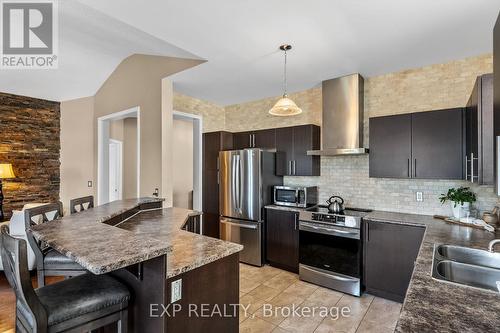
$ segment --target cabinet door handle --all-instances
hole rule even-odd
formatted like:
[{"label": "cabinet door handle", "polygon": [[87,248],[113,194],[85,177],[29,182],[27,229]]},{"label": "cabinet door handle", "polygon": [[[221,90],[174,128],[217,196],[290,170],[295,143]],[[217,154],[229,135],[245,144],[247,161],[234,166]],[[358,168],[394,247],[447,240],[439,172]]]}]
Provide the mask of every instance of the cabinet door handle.
[{"label": "cabinet door handle", "polygon": [[474,153],[471,153],[471,175],[470,179],[471,183],[474,183]]},{"label": "cabinet door handle", "polygon": [[252,134],[253,138],[253,147],[255,148],[256,147],[255,142],[255,134]]},{"label": "cabinet door handle", "polygon": [[407,161],[407,175],[409,179],[410,177],[410,158],[408,158]]},{"label": "cabinet door handle", "polygon": [[252,145],[252,134],[249,134],[249,146],[251,149]]},{"label": "cabinet door handle", "polygon": [[298,229],[297,225],[298,219],[298,214],[294,214],[294,218],[295,228],[296,231]]},{"label": "cabinet door handle", "polygon": [[292,175],[292,161],[289,161],[288,165],[289,163],[289,170],[288,174],[291,175]]},{"label": "cabinet door handle", "polygon": [[467,182],[468,178],[468,159],[466,154],[465,156],[465,179]]},{"label": "cabinet door handle", "polygon": [[416,179],[417,175],[417,160],[415,157],[414,162],[414,176]]},{"label": "cabinet door handle", "polygon": [[293,164],[293,174],[296,175],[296,162],[294,159]]}]

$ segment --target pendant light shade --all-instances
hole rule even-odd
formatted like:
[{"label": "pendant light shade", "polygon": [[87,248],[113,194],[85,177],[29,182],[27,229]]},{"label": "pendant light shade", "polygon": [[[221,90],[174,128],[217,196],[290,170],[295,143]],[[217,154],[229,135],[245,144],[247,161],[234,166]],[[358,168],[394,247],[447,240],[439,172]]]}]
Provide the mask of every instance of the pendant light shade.
[{"label": "pendant light shade", "polygon": [[285,95],[283,97],[279,99],[273,107],[269,111],[270,114],[276,116],[291,116],[296,115],[302,113],[302,109],[301,109],[296,105],[294,101],[289,98]]},{"label": "pendant light shade", "polygon": [[283,97],[279,99],[276,103],[269,111],[270,114],[276,116],[290,116],[297,115],[302,113],[302,109],[297,106],[296,103],[287,96],[287,53],[292,47],[291,45],[285,44],[280,46],[280,50],[284,51],[284,55],[285,59],[284,64],[284,92]]}]

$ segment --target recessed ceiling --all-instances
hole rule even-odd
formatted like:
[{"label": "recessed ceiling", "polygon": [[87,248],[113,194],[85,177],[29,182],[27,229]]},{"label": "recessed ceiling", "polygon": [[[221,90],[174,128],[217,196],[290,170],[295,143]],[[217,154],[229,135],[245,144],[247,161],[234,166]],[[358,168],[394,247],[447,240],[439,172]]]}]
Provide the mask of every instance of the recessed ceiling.
[{"label": "recessed ceiling", "polygon": [[282,94],[283,57],[277,46],[286,42],[294,46],[289,55],[288,79],[290,92],[314,87],[323,80],[359,71],[365,77],[492,52],[492,29],[500,8],[500,0],[316,0],[312,1],[242,0],[218,0],[214,1],[192,0],[82,0],[92,10],[73,0],[58,1],[61,8],[60,69],[56,71],[43,71],[34,74],[30,71],[0,71],[0,90],[56,100],[63,100],[93,94],[121,60],[133,53],[144,53],[192,58],[201,57],[208,62],[172,76],[174,87],[179,92],[225,105]]}]

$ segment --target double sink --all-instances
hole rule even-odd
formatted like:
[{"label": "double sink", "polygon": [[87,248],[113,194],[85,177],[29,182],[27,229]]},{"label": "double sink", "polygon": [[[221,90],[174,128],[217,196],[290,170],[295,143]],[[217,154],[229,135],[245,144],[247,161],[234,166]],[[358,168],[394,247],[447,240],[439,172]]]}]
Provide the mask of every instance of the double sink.
[{"label": "double sink", "polygon": [[432,272],[432,277],[436,279],[469,286],[493,291],[500,292],[500,253],[488,252],[490,251],[452,245],[434,245],[434,252]]}]

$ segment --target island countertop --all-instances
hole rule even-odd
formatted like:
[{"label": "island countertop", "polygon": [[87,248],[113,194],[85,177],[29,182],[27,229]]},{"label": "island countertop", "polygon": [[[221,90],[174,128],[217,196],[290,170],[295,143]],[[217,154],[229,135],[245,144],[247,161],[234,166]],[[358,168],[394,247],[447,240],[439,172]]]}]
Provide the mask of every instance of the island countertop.
[{"label": "island countertop", "polygon": [[431,216],[374,211],[366,216],[366,220],[372,220],[384,222],[421,226],[426,228],[422,242],[397,326],[395,332],[496,332],[500,326],[500,297],[498,293],[440,281],[433,279],[431,275],[434,244],[450,244],[485,249],[490,241],[496,237],[493,233],[473,228],[446,223]]},{"label": "island countertop", "polygon": [[188,232],[181,229],[191,215],[200,215],[196,212],[179,208],[167,208],[141,212],[116,226],[103,223],[123,213],[136,209],[143,204],[159,201],[155,198],[139,198],[116,201],[106,204],[41,225],[33,226],[31,230],[36,238],[43,241],[56,250],[74,260],[86,269],[95,274],[103,274],[160,256],[167,254],[167,277],[171,277],[240,251],[243,249],[241,245],[227,242]]}]

